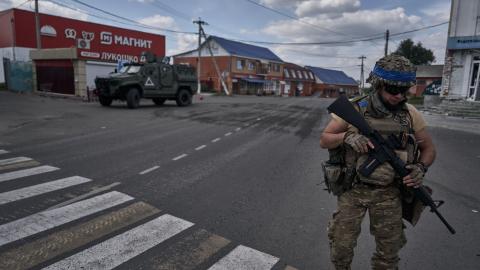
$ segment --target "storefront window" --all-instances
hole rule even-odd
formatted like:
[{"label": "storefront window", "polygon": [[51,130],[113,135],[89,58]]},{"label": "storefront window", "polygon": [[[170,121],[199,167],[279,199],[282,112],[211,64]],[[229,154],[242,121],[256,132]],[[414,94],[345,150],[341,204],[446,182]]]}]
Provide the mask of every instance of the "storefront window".
[{"label": "storefront window", "polygon": [[245,60],[238,59],[236,63],[237,69],[238,70],[243,70],[245,65]]}]

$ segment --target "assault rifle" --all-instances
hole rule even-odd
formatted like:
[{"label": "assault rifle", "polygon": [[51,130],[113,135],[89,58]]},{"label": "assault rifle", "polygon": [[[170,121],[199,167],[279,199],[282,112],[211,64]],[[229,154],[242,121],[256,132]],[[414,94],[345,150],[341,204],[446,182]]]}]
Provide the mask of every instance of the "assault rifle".
[{"label": "assault rifle", "polygon": [[[406,164],[395,154],[395,141],[384,139],[379,132],[371,128],[368,123],[358,111],[354,107],[344,94],[343,94],[326,109],[330,112],[335,114],[358,129],[360,133],[368,138],[374,146],[374,148],[369,150],[367,159],[360,167],[358,172],[364,176],[369,176],[377,167],[385,162],[389,163],[400,177],[402,178],[408,175],[411,172],[405,168]],[[430,207],[430,211],[435,213],[438,217],[452,234],[455,234],[455,230],[451,227],[445,219],[439,212],[437,208],[441,205],[441,203],[437,205],[423,185],[417,188],[412,188],[415,197],[425,205]]]}]

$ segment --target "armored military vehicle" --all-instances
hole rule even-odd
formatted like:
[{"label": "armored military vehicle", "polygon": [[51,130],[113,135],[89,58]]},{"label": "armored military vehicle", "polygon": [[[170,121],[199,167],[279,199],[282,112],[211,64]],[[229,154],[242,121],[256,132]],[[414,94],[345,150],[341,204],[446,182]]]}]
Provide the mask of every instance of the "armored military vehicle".
[{"label": "armored military vehicle", "polygon": [[128,107],[133,109],[138,107],[141,98],[151,99],[157,105],[161,105],[167,100],[175,100],[178,106],[189,106],[192,102],[192,96],[197,92],[197,78],[195,68],[185,65],[170,65],[168,57],[160,58],[149,52],[144,52],[141,57],[145,59],[144,63],[133,63],[125,64],[120,70],[105,77],[96,77],[95,83],[100,104],[104,106],[110,106],[113,100],[119,100],[126,101]]}]

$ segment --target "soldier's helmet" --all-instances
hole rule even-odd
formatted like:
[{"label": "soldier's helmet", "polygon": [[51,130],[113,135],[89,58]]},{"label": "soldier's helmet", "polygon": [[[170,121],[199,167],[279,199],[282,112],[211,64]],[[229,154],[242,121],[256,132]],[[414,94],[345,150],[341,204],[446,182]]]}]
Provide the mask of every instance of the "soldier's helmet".
[{"label": "soldier's helmet", "polygon": [[391,54],[381,58],[377,61],[373,70],[368,77],[367,82],[371,84],[375,87],[384,84],[396,86],[400,86],[409,87],[415,85],[416,77],[416,69],[414,65],[406,58],[399,55]]}]

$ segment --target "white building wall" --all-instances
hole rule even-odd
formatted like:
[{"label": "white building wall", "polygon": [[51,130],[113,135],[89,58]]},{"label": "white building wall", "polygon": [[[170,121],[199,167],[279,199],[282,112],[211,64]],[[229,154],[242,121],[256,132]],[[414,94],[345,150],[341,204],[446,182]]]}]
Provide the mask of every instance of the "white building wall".
[{"label": "white building wall", "polygon": [[94,81],[97,76],[106,76],[110,73],[114,71],[117,65],[113,63],[109,63],[92,61],[87,61],[86,64],[85,68],[86,78],[86,86],[90,89],[95,89],[95,83]]},{"label": "white building wall", "polygon": [[479,21],[477,17],[479,13],[480,1],[476,0],[453,0],[453,10],[452,14],[450,31],[449,36],[472,36],[476,35],[480,33]]},{"label": "white building wall", "polygon": [[[480,0],[452,0],[452,6],[449,31],[449,38],[460,37],[468,37],[477,36],[480,38]],[[444,90],[448,91],[448,96],[455,97],[461,97],[466,98],[468,94],[470,79],[473,57],[480,55],[480,49],[455,49],[450,51],[453,53],[453,62],[451,68],[451,75],[449,84],[447,79],[442,82],[448,84],[442,87]],[[447,65],[444,66],[445,70],[450,69]],[[448,77],[448,73],[443,75]]]},{"label": "white building wall", "polygon": [[458,91],[456,91],[460,96],[465,97],[467,96],[468,88],[469,90],[470,81],[470,77],[472,62],[472,58],[473,60],[472,54],[468,53],[462,53],[462,57],[463,67],[462,69],[463,75],[461,82],[461,87],[459,87]]},{"label": "white building wall", "polygon": [[[215,56],[228,56],[231,55],[216,42],[213,40],[211,40],[210,43],[211,48],[214,55]],[[198,57],[198,50],[195,50],[188,53],[180,55],[181,56],[176,56],[177,58],[184,57]],[[203,46],[201,49],[201,56],[205,56],[210,57],[210,51],[209,51],[207,46]]]}]

